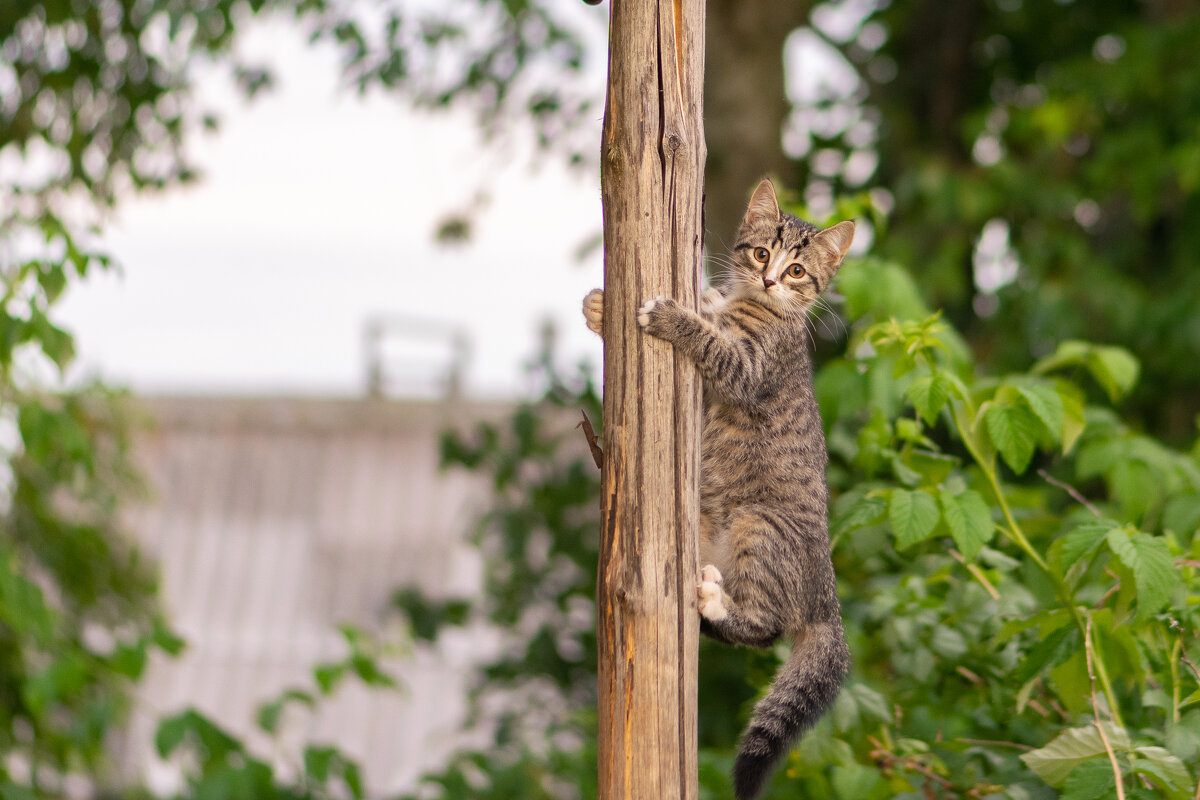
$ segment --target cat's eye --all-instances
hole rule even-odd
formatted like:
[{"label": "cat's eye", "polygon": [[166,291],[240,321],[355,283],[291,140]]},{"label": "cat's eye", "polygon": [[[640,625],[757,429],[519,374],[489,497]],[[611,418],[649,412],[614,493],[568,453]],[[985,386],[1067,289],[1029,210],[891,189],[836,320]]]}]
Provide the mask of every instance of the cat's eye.
[{"label": "cat's eye", "polygon": [[767,263],[770,254],[766,248],[758,247],[753,250],[753,255],[756,260],[761,263]]},{"label": "cat's eye", "polygon": [[805,276],[806,272],[802,265],[798,263],[794,263],[787,268],[786,273],[789,276],[795,278],[801,278]]}]

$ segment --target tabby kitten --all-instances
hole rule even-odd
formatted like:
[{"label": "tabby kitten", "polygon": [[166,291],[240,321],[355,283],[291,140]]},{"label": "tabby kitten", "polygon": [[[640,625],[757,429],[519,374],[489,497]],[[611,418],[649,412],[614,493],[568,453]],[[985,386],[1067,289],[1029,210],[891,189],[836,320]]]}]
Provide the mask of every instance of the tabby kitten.
[{"label": "tabby kitten", "polygon": [[[667,341],[696,364],[704,379],[704,417],[701,449],[699,609],[704,633],[726,642],[766,648],[783,635],[792,639],[791,655],[760,702],[742,738],[734,768],[735,793],[740,800],[756,797],[774,766],[800,736],[832,706],[851,663],[841,620],[827,528],[826,446],[813,388],[806,313],[836,273],[854,235],[854,222],[842,222],[824,230],[780,211],[773,185],[765,179],[755,188],[733,247],[731,267],[722,286],[704,292],[699,315],[664,297],[650,300],[637,311],[637,322],[647,333]],[[591,330],[602,331],[603,291],[595,290],[584,299],[584,314]]]}]

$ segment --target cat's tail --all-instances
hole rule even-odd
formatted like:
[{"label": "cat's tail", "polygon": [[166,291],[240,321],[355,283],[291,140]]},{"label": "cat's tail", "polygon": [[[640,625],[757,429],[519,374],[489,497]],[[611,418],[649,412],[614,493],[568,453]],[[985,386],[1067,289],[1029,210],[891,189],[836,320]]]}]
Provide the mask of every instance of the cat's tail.
[{"label": "cat's tail", "polygon": [[751,721],[743,735],[733,770],[735,794],[738,800],[749,800],[758,795],[771,771],[799,736],[813,726],[832,706],[850,666],[850,658],[841,621],[835,618],[832,622],[808,625],[794,640],[790,656],[780,668],[768,693],[755,707]]}]

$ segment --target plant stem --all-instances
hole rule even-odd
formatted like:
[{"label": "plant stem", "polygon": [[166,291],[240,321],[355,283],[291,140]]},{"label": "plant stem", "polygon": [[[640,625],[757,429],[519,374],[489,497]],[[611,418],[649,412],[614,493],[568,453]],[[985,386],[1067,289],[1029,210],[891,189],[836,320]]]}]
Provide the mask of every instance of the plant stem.
[{"label": "plant stem", "polygon": [[1094,716],[1094,723],[1107,753],[1114,774],[1116,791],[1118,800],[1125,800],[1122,775],[1114,752],[1101,722],[1095,691],[1095,676],[1093,672],[1093,663],[1099,661],[1093,650],[1093,641],[1091,635],[1092,624],[1089,617],[1084,633],[1085,639],[1085,655],[1091,689],[1092,705]]},{"label": "plant stem", "polygon": [[1175,724],[1181,721],[1180,709],[1181,691],[1179,669],[1180,657],[1182,653],[1182,636],[1178,636],[1172,648],[1169,661],[1172,684],[1172,719]]}]

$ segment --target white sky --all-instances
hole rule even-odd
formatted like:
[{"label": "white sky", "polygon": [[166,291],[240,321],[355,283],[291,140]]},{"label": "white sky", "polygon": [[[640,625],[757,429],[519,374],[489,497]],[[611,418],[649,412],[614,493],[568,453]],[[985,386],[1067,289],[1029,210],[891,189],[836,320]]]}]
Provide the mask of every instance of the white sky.
[{"label": "white sky", "polygon": [[[79,357],[74,374],[95,374],[142,392],[358,394],[364,389],[366,372],[362,341],[365,320],[379,314],[437,321],[461,328],[472,341],[466,388],[474,395],[514,394],[527,385],[520,365],[536,351],[541,320],[553,318],[560,333],[560,361],[568,367],[584,357],[599,365],[601,344],[584,326],[579,308],[584,293],[601,283],[602,264],[599,250],[580,263],[574,255],[580,243],[598,234],[602,225],[598,175],[567,170],[560,155],[534,155],[522,146],[500,151],[482,145],[470,114],[422,115],[409,110],[402,99],[373,94],[363,99],[340,85],[336,55],[331,48],[308,46],[300,32],[282,23],[255,23],[240,46],[274,65],[279,84],[249,104],[235,99],[226,82],[203,79],[201,96],[210,97],[223,114],[219,133],[195,137],[192,154],[204,177],[190,188],[125,201],[104,242],[124,268],[123,273],[94,276],[68,290],[56,317],[76,334]],[[481,186],[491,193],[469,245],[450,248],[433,243],[433,230],[446,212],[466,207]],[[433,359],[407,365],[427,375],[449,362],[443,353],[422,351]],[[598,70],[597,93],[603,92],[603,69]]]},{"label": "white sky", "polygon": [[[520,394],[530,385],[522,366],[537,350],[542,323],[551,318],[558,329],[558,362],[567,370],[586,358],[599,372],[602,344],[583,325],[580,309],[583,294],[602,283],[602,255],[598,247],[582,262],[575,256],[581,244],[599,235],[602,223],[598,167],[568,171],[560,154],[536,154],[530,136],[513,135],[504,149],[483,143],[469,110],[436,115],[411,111],[404,99],[374,92],[364,97],[342,84],[335,49],[310,45],[295,24],[285,19],[253,19],[239,34],[239,50],[249,63],[270,63],[279,82],[252,102],[240,100],[224,76],[198,74],[198,96],[222,115],[219,132],[194,136],[191,153],[203,176],[198,184],[155,196],[126,199],[104,242],[125,269],[73,284],[57,309],[57,319],[76,334],[75,377],[96,375],[143,393],[224,393],[361,394],[367,382],[363,333],[368,319],[381,316],[461,330],[471,342],[465,389],[476,397]],[[836,50],[810,36],[794,35],[784,52],[789,73],[811,76],[788,87],[794,102],[825,86],[847,94],[857,79]],[[411,338],[389,340],[391,372],[425,390],[450,363],[450,347]],[[468,208],[481,188],[489,195],[467,246],[446,247],[433,242],[436,224],[450,212]],[[817,14],[827,35],[844,39],[858,29],[868,7],[857,1]],[[581,29],[594,37],[588,79],[602,98],[605,78],[603,25]],[[578,2],[564,12],[605,14]],[[598,147],[601,121],[597,110],[594,135]]]}]

